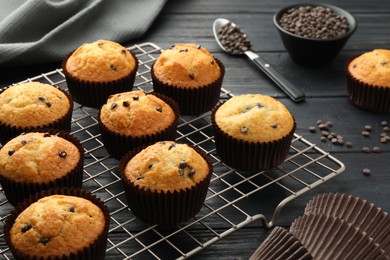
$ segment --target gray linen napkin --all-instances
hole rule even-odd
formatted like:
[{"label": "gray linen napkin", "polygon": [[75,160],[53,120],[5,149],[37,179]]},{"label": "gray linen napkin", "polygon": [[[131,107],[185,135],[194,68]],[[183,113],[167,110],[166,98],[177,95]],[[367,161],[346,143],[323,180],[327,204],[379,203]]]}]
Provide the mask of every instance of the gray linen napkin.
[{"label": "gray linen napkin", "polygon": [[29,65],[60,61],[65,55],[84,43],[100,39],[105,39],[123,43],[141,36],[145,33],[161,10],[167,0],[0,0],[0,66],[6,66]]}]

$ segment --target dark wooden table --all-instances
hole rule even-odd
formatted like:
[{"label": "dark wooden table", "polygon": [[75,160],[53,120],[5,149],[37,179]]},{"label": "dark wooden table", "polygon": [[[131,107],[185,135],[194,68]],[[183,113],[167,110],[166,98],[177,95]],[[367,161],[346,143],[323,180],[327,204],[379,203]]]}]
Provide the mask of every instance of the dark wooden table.
[{"label": "dark wooden table", "polygon": [[[390,114],[376,114],[364,111],[351,104],[346,95],[345,63],[352,57],[365,51],[380,48],[389,48],[390,38],[390,1],[384,0],[362,1],[364,0],[345,1],[328,0],[323,3],[334,4],[351,12],[357,20],[358,28],[339,55],[329,64],[319,67],[305,67],[295,64],[287,54],[272,21],[275,12],[285,6],[300,2],[296,1],[248,0],[244,1],[224,0],[215,1],[203,0],[169,0],[149,31],[141,38],[127,44],[127,46],[145,42],[152,42],[164,49],[175,43],[184,42],[194,42],[207,48],[225,64],[226,72],[223,87],[234,95],[249,93],[261,93],[275,97],[288,107],[297,120],[297,133],[344,163],[347,169],[338,176],[294,199],[283,208],[275,224],[288,228],[294,219],[301,215],[307,202],[316,195],[327,192],[339,192],[361,197],[390,213],[390,143],[385,144],[379,143],[380,122],[386,120],[390,123]],[[247,34],[252,42],[254,51],[263,57],[291,82],[303,90],[307,96],[306,102],[294,103],[282,92],[252,63],[245,57],[233,57],[221,51],[214,40],[211,27],[214,20],[220,17],[230,19],[239,25]],[[217,241],[194,255],[192,259],[247,259],[271,231],[262,225],[261,221],[254,221]],[[59,67],[59,63],[30,67],[0,68],[0,88]],[[342,135],[345,141],[352,141],[353,147],[349,148],[344,145],[334,145],[329,142],[324,143],[320,141],[320,132],[310,133],[308,128],[316,125],[317,120],[333,122],[332,131]],[[362,147],[381,147],[381,153],[362,153]],[[361,133],[365,125],[370,125],[374,128],[370,137],[363,137]],[[267,198],[279,197],[278,190],[274,189],[262,194]],[[372,171],[369,176],[362,174],[362,168],[368,168]],[[264,209],[267,215],[273,213],[273,209]],[[252,208],[261,207],[252,200]],[[263,196],[258,202],[268,204]],[[199,232],[204,232],[200,227]],[[164,257],[170,258],[169,254]]]}]

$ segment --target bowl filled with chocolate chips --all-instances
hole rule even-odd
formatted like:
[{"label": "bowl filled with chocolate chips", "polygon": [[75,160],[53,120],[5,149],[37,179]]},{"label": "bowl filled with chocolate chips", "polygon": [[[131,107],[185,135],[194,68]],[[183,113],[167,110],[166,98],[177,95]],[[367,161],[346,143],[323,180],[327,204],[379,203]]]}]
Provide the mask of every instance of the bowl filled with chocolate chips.
[{"label": "bowl filled with chocolate chips", "polygon": [[356,21],[350,13],[338,7],[326,4],[310,4],[297,4],[286,7],[278,11],[273,18],[274,24],[281,37],[283,44],[293,61],[302,65],[322,65],[330,62],[342,49],[350,37],[355,31],[357,27]]}]

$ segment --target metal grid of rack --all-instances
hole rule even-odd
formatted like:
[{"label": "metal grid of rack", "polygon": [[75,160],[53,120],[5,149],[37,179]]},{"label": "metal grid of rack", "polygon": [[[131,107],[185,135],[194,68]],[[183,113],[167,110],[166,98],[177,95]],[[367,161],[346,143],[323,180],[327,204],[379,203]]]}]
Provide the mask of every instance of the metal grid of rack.
[{"label": "metal grid of rack", "polygon": [[[106,259],[168,258],[183,259],[193,255],[235,231],[257,220],[261,221],[265,227],[273,227],[282,207],[295,198],[343,172],[345,168],[344,164],[325,151],[295,133],[288,158],[280,165],[269,171],[253,173],[237,171],[227,166],[219,160],[215,150],[209,112],[196,117],[181,117],[178,128],[176,140],[194,145],[202,149],[212,158],[214,170],[204,206],[194,218],[170,227],[150,226],[135,217],[127,207],[118,172],[118,161],[109,156],[102,143],[96,117],[97,110],[75,104],[72,120],[72,133],[81,140],[85,151],[85,157],[83,188],[91,192],[104,201],[110,210],[111,219],[106,254]],[[149,74],[151,66],[161,51],[160,47],[152,43],[145,43],[129,47],[139,58],[139,67],[134,87],[147,92],[153,90]],[[12,259],[12,255],[4,241],[2,230],[5,221],[12,208],[2,192],[0,192],[0,255],[5,259]],[[268,189],[279,189],[281,196],[273,207],[271,217],[267,218],[262,212],[258,199],[266,194]],[[48,83],[67,89],[66,83],[61,68],[26,80]],[[233,94],[222,88],[221,100],[230,98]],[[266,202],[264,207],[271,207]]]}]

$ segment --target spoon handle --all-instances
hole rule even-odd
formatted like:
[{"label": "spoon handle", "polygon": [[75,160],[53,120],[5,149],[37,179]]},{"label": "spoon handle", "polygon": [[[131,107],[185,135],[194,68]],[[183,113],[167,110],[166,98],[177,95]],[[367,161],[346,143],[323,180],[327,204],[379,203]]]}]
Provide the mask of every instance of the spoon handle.
[{"label": "spoon handle", "polygon": [[269,64],[263,59],[252,51],[246,51],[245,53],[263,72],[276,84],[295,102],[300,102],[304,100],[305,100],[305,95],[302,90],[299,89],[292,84]]}]

